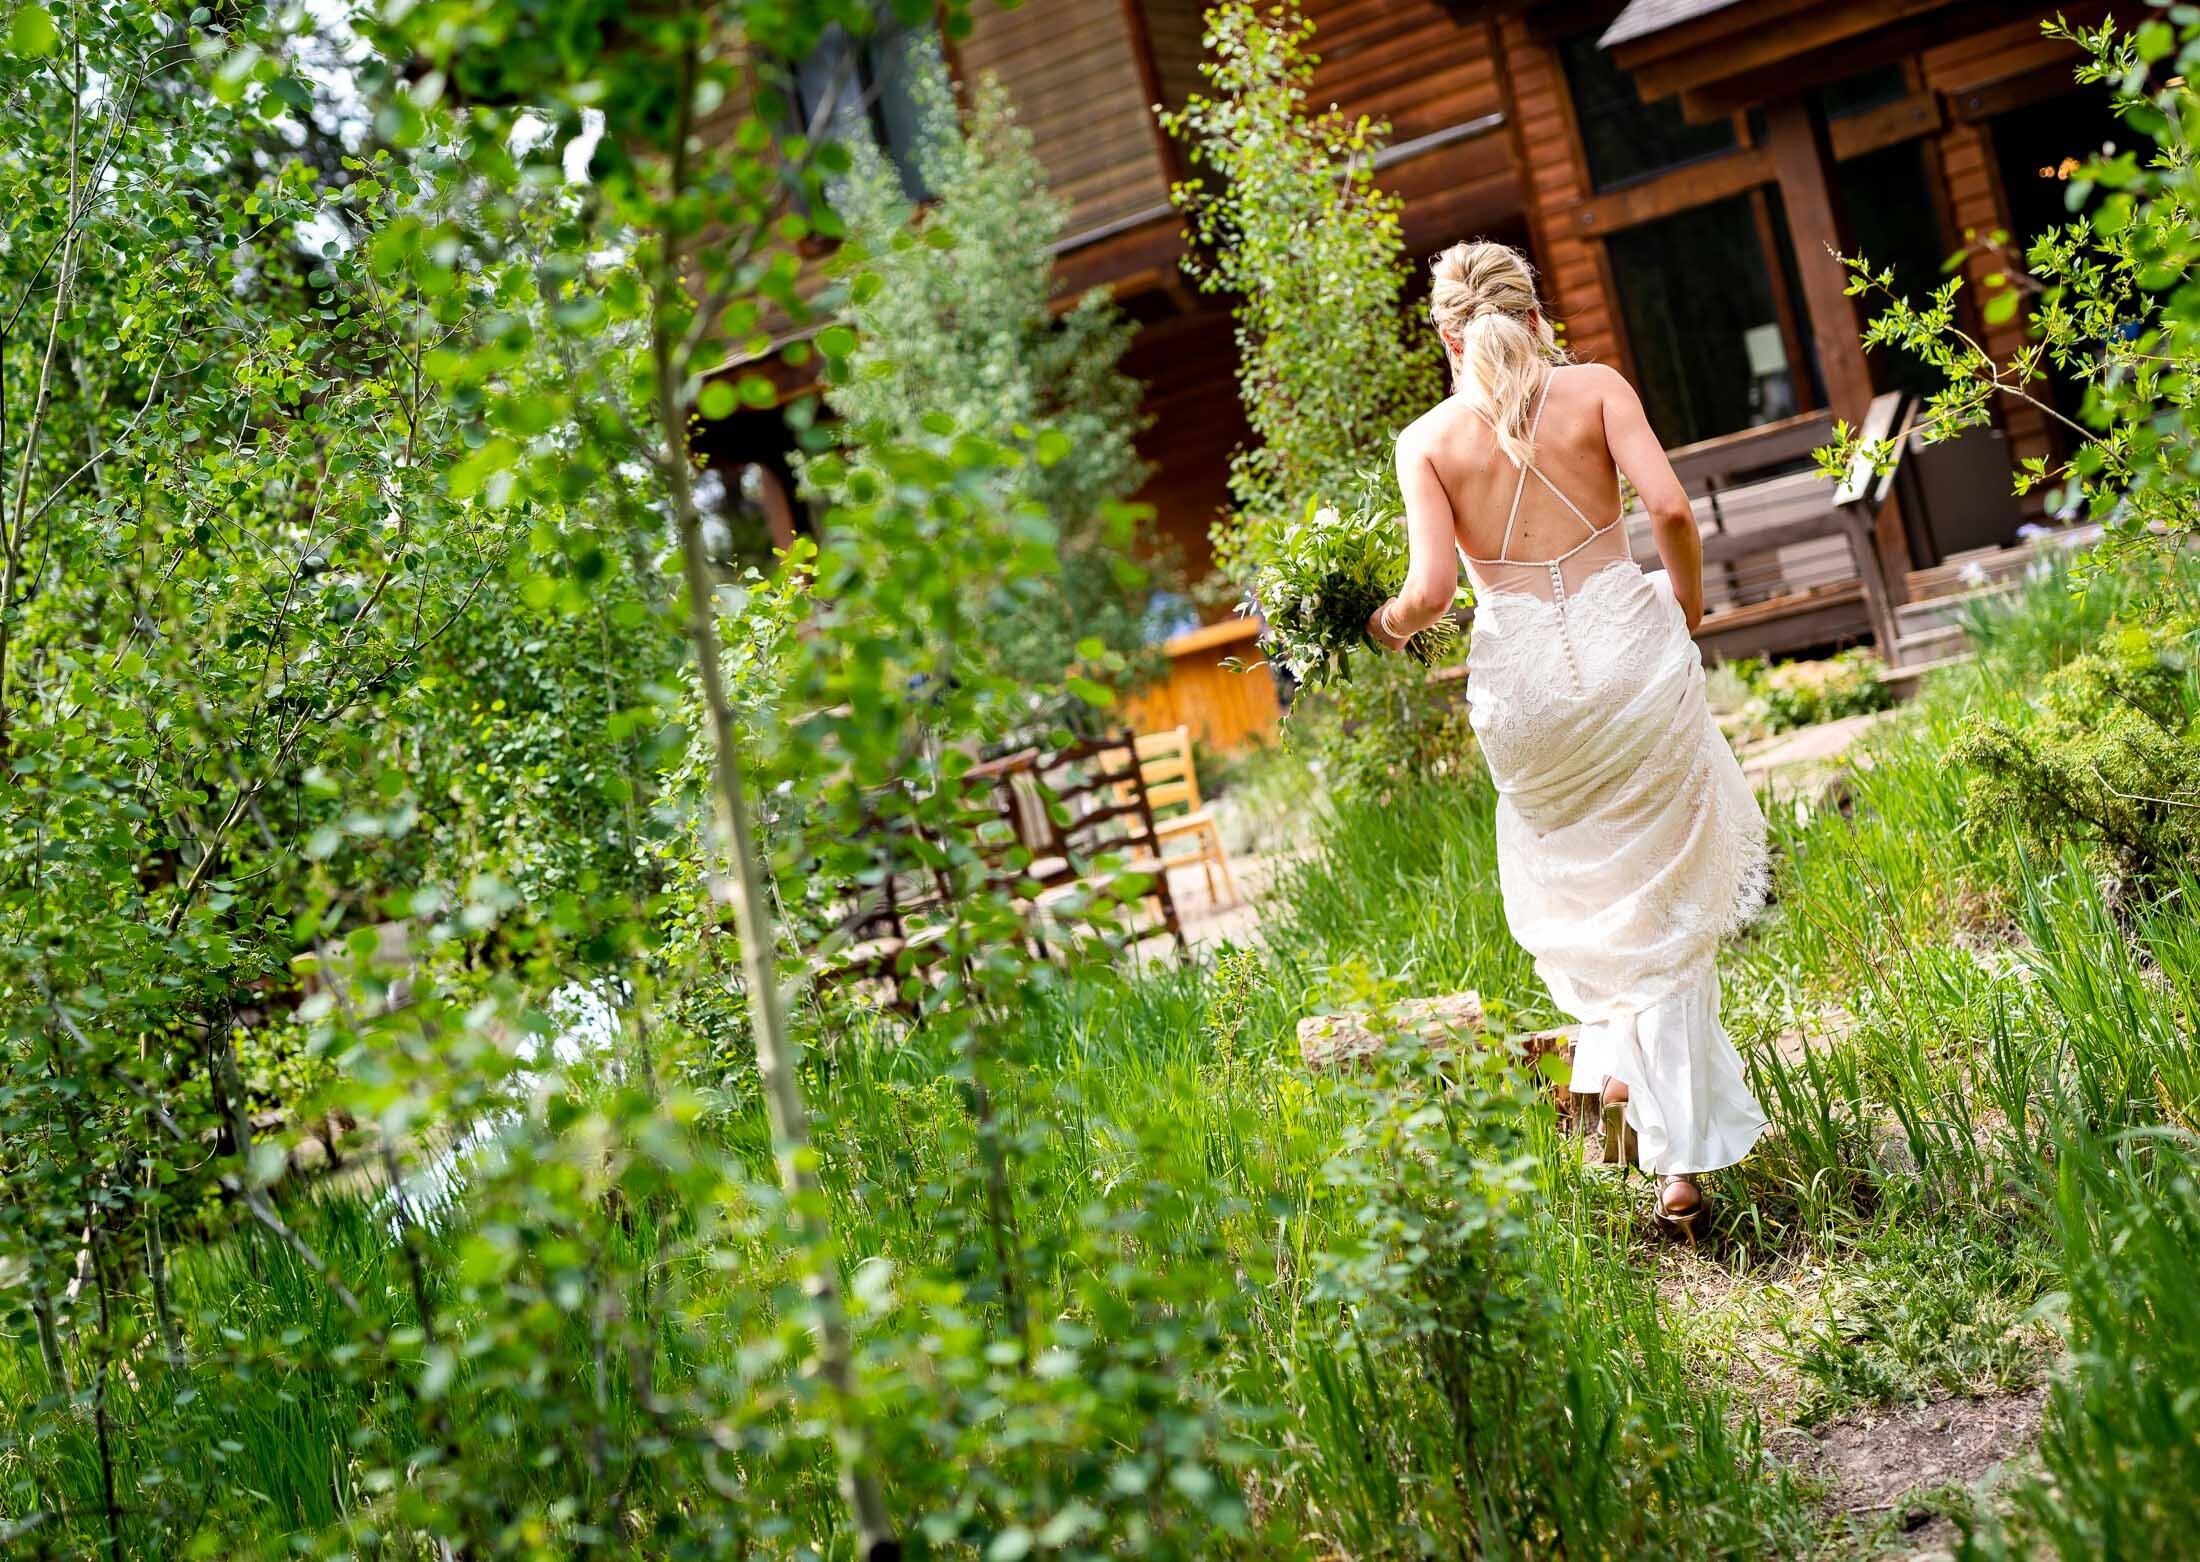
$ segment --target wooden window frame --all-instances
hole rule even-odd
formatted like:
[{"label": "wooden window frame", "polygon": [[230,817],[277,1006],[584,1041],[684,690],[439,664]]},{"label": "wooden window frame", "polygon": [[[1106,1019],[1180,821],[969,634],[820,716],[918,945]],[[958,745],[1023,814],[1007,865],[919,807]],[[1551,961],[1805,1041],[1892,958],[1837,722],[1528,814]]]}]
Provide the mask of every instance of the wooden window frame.
[{"label": "wooden window frame", "polygon": [[[1637,352],[1619,299],[1606,241],[1614,235],[1734,197],[1747,196],[1766,264],[1768,284],[1796,385],[1798,408],[1807,411],[1824,407],[1825,387],[1812,384],[1808,338],[1798,298],[1793,298],[1771,218],[1770,193],[1779,188],[1772,152],[1755,142],[1745,115],[1737,115],[1737,149],[1699,160],[1628,185],[1588,197],[1577,205],[1572,216],[1582,237],[1592,241],[1611,308],[1612,329],[1631,368]],[[1903,97],[1835,120],[1828,128],[1838,162],[1937,134],[1945,123],[1939,96],[1922,87],[1915,60],[1903,61],[1913,89]]]}]

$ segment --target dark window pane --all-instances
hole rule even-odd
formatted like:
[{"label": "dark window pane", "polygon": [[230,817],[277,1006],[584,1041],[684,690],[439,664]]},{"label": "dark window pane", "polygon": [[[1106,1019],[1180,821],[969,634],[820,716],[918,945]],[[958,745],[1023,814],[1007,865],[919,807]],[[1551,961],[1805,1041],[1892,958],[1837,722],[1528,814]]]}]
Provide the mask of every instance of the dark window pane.
[{"label": "dark window pane", "polygon": [[1909,83],[1903,67],[1896,63],[1846,77],[1816,89],[1815,96],[1829,119],[1835,119],[1895,101],[1909,95]]},{"label": "dark window pane", "polygon": [[1693,125],[1684,118],[1678,100],[1670,97],[1644,104],[1630,75],[1618,68],[1596,42],[1596,34],[1583,34],[1564,43],[1562,51],[1577,122],[1593,184],[1603,190],[1730,150],[1737,144],[1730,119]]},{"label": "dark window pane", "polygon": [[[1848,160],[1838,169],[1838,184],[1856,251],[1870,260],[1875,274],[1891,268],[1896,293],[1920,304],[1944,279],[1941,268],[1945,252],[1919,144],[1911,141]],[[1900,388],[1923,394],[1936,388],[1939,378],[1911,354],[1882,348],[1871,354],[1874,384],[1880,390]],[[1870,314],[1878,313],[1885,300],[1876,295],[1862,306]]]},{"label": "dark window pane", "polygon": [[1767,262],[1750,196],[1742,195],[1627,230],[1608,239],[1609,256],[1644,403],[1654,429],[1668,448],[1692,443],[1791,415],[1800,409],[1798,380],[1779,321]]},{"label": "dark window pane", "polygon": [[915,200],[929,195],[919,169],[920,117],[912,94],[916,71],[926,68],[931,40],[929,33],[889,22],[860,44],[838,23],[826,29],[814,51],[795,68],[796,102],[802,124],[790,128],[803,132],[829,110],[829,118],[821,128],[828,139],[845,140],[868,133],[895,165],[906,191]]}]

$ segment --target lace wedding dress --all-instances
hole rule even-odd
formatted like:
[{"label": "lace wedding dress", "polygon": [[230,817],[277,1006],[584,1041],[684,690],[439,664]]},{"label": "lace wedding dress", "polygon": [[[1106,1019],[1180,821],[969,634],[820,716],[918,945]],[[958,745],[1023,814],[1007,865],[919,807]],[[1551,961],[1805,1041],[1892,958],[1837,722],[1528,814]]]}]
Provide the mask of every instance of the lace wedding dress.
[{"label": "lace wedding dress", "polygon": [[[1559,1006],[1581,1022],[1571,1089],[1598,1094],[1609,1076],[1625,1082],[1642,1166],[1656,1173],[1706,1172],[1739,1161],[1767,1125],[1720,1018],[1716,949],[1722,935],[1761,906],[1769,888],[1764,818],[1706,702],[1700,657],[1664,572],[1646,574],[1632,561],[1619,520],[1598,527],[1532,462],[1521,470],[1497,559],[1467,558],[1477,591],[1468,661],[1470,717],[1499,793],[1496,826],[1501,886],[1509,925]],[[1522,561],[1509,556],[1522,493],[1531,472],[1588,530],[1581,543],[1554,559]],[[1529,433],[1540,423],[1548,376]]]}]

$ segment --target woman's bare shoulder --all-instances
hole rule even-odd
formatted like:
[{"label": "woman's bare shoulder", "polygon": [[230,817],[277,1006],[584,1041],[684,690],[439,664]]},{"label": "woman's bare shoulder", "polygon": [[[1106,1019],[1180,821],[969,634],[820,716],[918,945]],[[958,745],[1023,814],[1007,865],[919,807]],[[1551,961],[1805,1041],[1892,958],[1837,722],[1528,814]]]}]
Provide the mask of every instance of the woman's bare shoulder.
[{"label": "woman's bare shoulder", "polygon": [[1603,400],[1614,397],[1632,399],[1635,395],[1632,385],[1620,371],[1607,364],[1594,361],[1585,361],[1562,365],[1555,372],[1558,384],[1587,399]]},{"label": "woman's bare shoulder", "polygon": [[1559,384],[1573,386],[1584,390],[1593,389],[1600,391],[1613,386],[1624,386],[1628,383],[1620,371],[1608,364],[1593,359],[1560,364],[1554,371]]},{"label": "woman's bare shoulder", "polygon": [[1405,427],[1397,436],[1396,447],[1401,455],[1425,454],[1447,443],[1452,435],[1472,416],[1460,398],[1452,395],[1437,403]]}]

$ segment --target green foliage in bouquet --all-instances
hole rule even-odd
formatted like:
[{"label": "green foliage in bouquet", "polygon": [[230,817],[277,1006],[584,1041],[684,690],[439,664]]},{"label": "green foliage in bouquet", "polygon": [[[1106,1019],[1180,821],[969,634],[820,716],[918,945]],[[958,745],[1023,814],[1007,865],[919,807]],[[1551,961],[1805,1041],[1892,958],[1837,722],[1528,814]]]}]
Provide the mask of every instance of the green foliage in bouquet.
[{"label": "green foliage in bouquet", "polygon": [[1967,826],[1981,842],[2003,842],[2012,828],[2026,845],[2047,852],[2077,841],[2104,855],[2106,867],[2142,889],[2165,887],[2179,870],[2200,866],[2200,723],[2195,723],[2194,621],[2179,617],[2156,629],[2128,625],[2112,628],[2096,649],[2049,675],[2030,714],[2019,721],[1977,718],[1954,752],[1970,768]]},{"label": "green foliage in bouquet", "polygon": [[[1300,519],[1272,530],[1246,606],[1267,621],[1261,644],[1268,656],[1288,669],[1304,688],[1317,691],[1349,673],[1355,652],[1381,654],[1365,633],[1369,617],[1404,584],[1408,563],[1404,532],[1395,508],[1381,502],[1376,474],[1361,474],[1361,495],[1342,509],[1309,505]],[[1461,637],[1457,622],[1448,617],[1409,640],[1407,649],[1424,667],[1456,647]]]}]

